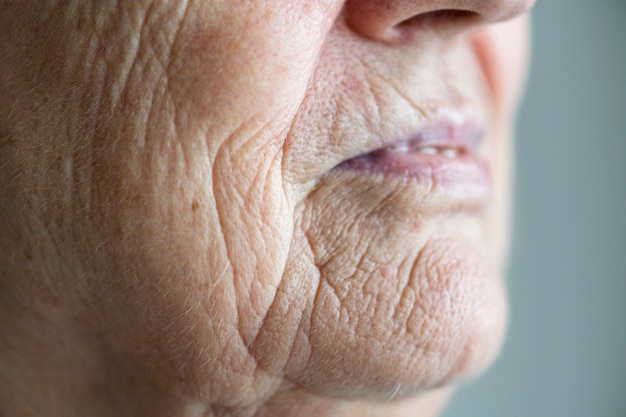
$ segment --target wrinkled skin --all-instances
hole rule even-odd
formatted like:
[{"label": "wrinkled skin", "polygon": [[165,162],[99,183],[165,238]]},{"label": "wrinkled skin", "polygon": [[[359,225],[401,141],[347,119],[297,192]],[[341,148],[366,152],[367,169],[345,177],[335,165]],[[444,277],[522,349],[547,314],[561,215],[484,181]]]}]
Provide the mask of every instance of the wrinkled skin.
[{"label": "wrinkled skin", "polygon": [[[397,0],[235,1],[133,0],[1,0],[0,25],[0,329],[0,416],[251,416],[436,415],[453,384],[479,373],[493,359],[501,342],[507,312],[502,280],[506,258],[511,126],[525,67],[527,2],[512,0]],[[471,109],[484,124],[487,133],[481,152],[490,165],[494,185],[491,199],[452,204],[419,181],[337,169],[338,164],[365,152],[367,137],[409,134],[410,124],[450,107]],[[474,14],[442,13],[425,25],[418,21],[425,13],[444,9],[467,10]]]}]

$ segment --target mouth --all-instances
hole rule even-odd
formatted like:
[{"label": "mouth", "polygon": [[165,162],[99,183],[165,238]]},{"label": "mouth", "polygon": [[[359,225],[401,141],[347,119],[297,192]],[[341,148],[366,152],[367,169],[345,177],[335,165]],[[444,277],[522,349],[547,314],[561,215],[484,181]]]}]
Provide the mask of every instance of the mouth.
[{"label": "mouth", "polygon": [[347,170],[362,174],[374,175],[389,181],[411,181],[427,187],[430,192],[462,200],[485,200],[490,196],[492,184],[488,163],[478,154],[485,135],[484,129],[477,123],[465,121],[460,118],[443,118],[429,123],[407,139],[391,141],[378,148],[344,161],[335,168],[339,170]]}]

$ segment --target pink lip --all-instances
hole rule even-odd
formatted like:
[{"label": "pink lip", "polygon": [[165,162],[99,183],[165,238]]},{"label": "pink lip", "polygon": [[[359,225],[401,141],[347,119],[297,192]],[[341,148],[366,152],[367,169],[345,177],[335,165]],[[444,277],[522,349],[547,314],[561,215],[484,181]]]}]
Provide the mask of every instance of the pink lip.
[{"label": "pink lip", "polygon": [[478,124],[469,122],[458,122],[443,119],[430,123],[408,139],[393,142],[371,152],[343,162],[338,168],[365,172],[380,175],[388,179],[400,178],[411,179],[426,185],[433,191],[443,191],[447,194],[463,199],[484,199],[490,194],[492,183],[488,164],[477,155],[477,149],[483,139],[484,131]]}]

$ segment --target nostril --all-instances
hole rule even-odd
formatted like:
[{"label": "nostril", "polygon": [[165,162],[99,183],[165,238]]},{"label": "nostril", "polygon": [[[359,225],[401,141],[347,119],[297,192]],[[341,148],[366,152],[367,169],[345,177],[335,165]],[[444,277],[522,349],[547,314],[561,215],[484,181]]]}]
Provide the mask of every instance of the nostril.
[{"label": "nostril", "polygon": [[477,23],[481,20],[481,15],[475,11],[456,9],[441,9],[415,15],[403,21],[396,25],[395,29],[401,31],[419,29],[435,29],[439,30],[444,29],[449,26],[470,26]]}]

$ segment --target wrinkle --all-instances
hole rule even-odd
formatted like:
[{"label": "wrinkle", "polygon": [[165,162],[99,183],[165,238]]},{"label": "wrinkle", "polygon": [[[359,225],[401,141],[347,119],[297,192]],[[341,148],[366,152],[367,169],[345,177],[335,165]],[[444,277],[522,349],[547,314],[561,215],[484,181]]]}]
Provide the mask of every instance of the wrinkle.
[{"label": "wrinkle", "polygon": [[313,345],[310,341],[311,339],[310,333],[314,326],[313,320],[317,315],[317,311],[321,305],[322,275],[321,268],[318,262],[318,258],[311,238],[305,230],[304,236],[311,253],[313,254],[313,264],[318,273],[317,286],[312,301],[312,310],[309,319],[308,328],[309,332],[308,336],[309,344],[309,356],[305,365],[305,369],[311,366]]},{"label": "wrinkle", "polygon": [[418,296],[416,289],[411,287],[411,283],[416,279],[418,269],[422,267],[423,258],[427,244],[425,244],[419,251],[410,271],[406,284],[404,287],[398,304],[407,299],[408,293],[410,290],[415,295],[414,300],[412,303],[412,307],[406,317],[406,319],[402,327],[403,330],[407,335],[412,333],[409,328],[409,321],[415,316],[416,308],[424,312],[424,307],[420,305],[420,296]]},{"label": "wrinkle", "polygon": [[[372,76],[380,80],[391,89],[400,97],[419,113],[422,117],[426,118],[428,113],[412,98],[404,92],[402,88],[396,84],[393,80],[384,75],[382,72],[377,70],[363,58],[353,52],[348,51],[351,56],[358,61],[361,66],[366,69],[365,73],[365,77],[368,78],[368,75]],[[378,100],[374,100],[378,113],[379,121],[381,118],[379,110],[380,108]],[[367,82],[369,90],[372,91],[373,97],[377,97],[370,86],[377,83]]]},{"label": "wrinkle", "polygon": [[[291,139],[294,134],[294,130],[296,127],[298,120],[298,116],[302,111],[304,107],[307,100],[307,96],[309,95],[309,87],[306,91],[304,97],[299,104],[296,110],[289,126],[286,132],[285,139],[282,144],[281,148],[281,152],[284,156],[288,147],[292,145]],[[283,157],[281,160],[281,174],[282,188],[286,194],[287,187],[285,182],[288,177],[286,174],[289,170],[286,166],[288,159]],[[313,75],[310,76],[309,85],[310,85]]]},{"label": "wrinkle", "polygon": [[[125,62],[122,66],[121,73],[117,76],[120,83],[119,88],[119,94],[115,89],[112,93],[112,103],[115,108],[116,102],[119,107],[119,101],[122,95],[128,96],[129,82],[135,72],[136,72],[138,63],[140,61],[139,54],[140,50],[145,38],[145,33],[148,27],[147,22],[148,17],[152,14],[154,6],[154,2],[152,2],[144,14],[140,18],[139,27],[141,28],[138,32],[138,36],[132,36],[128,46],[132,49],[126,54],[126,59],[130,61],[130,65]],[[124,70],[127,66],[128,70]]]},{"label": "wrinkle", "polygon": [[370,74],[380,79],[385,82],[385,84],[395,91],[395,93],[403,99],[413,108],[419,112],[422,117],[426,118],[427,116],[426,111],[409,96],[398,86],[390,80],[383,75],[372,70]]},{"label": "wrinkle", "polygon": [[[180,41],[181,33],[189,17],[191,7],[190,0],[182,0],[182,3],[176,13],[181,16],[176,23],[176,28],[169,48],[163,60],[168,63],[165,67],[166,81],[166,89],[169,89],[169,79],[173,77],[172,70],[173,63],[172,52],[176,48]],[[175,110],[174,118],[174,123],[176,127],[179,125],[178,116]],[[173,109],[176,110],[176,105]]]},{"label": "wrinkle", "polygon": [[[247,294],[241,291],[235,291],[235,307],[236,315],[234,324],[241,346],[245,348],[247,357],[254,365],[254,373],[256,381],[263,375],[271,377],[254,353],[254,346],[258,341],[268,315],[277,301],[277,295],[280,284],[273,289],[271,300],[262,299],[263,306],[267,300],[270,304],[261,311],[255,308],[259,304],[243,300],[243,297],[251,298],[255,291],[253,286],[265,284],[259,280],[257,276],[263,260],[259,259],[256,251],[247,251],[244,255],[239,249],[234,247],[235,242],[226,238],[227,231],[233,227],[232,221],[225,216],[236,216],[236,210],[247,206],[249,201],[258,201],[257,197],[261,197],[260,206],[252,207],[260,210],[267,202],[263,199],[267,192],[267,188],[272,180],[267,176],[272,174],[272,169],[259,169],[253,170],[254,176],[251,181],[247,177],[245,190],[241,190],[242,182],[233,184],[240,186],[224,189],[225,184],[222,169],[232,166],[233,157],[238,154],[237,150],[249,142],[239,143],[241,137],[262,137],[262,133],[267,131],[269,123],[265,124],[252,134],[248,134],[249,126],[256,120],[249,120],[243,123],[224,140],[218,148],[212,170],[212,179],[218,219],[226,253],[231,266],[235,288],[241,290],[243,284],[247,284]],[[251,266],[250,270],[253,275],[249,276],[241,270],[237,260],[243,256],[247,257],[244,261]],[[251,323],[257,323],[253,334],[248,335],[246,327]],[[280,154],[276,154],[269,162],[270,167],[276,166]],[[273,224],[261,215],[261,220],[266,226]],[[244,323],[244,315],[252,312],[256,315],[253,319],[247,316]],[[267,234],[267,230],[260,230],[262,240]],[[243,238],[240,234],[234,236],[234,231],[230,234],[236,238]],[[272,247],[266,243],[265,247],[259,249],[267,249]],[[261,195],[251,195],[260,191]],[[270,237],[276,236],[272,233]]]},{"label": "wrinkle", "polygon": [[[229,211],[223,211],[227,208],[222,205],[222,199],[217,194],[220,188],[217,180],[220,178],[218,170],[219,164],[215,162],[211,167],[211,171],[212,188],[214,196],[214,200],[216,205],[216,214],[220,230],[214,232],[219,233],[222,242],[226,251],[227,260],[233,271],[233,276],[236,276],[237,271],[232,263],[233,256],[232,255],[232,249],[225,235],[226,225],[222,214]],[[222,158],[225,151],[225,145],[222,144],[218,149],[215,160],[216,162]]]}]

